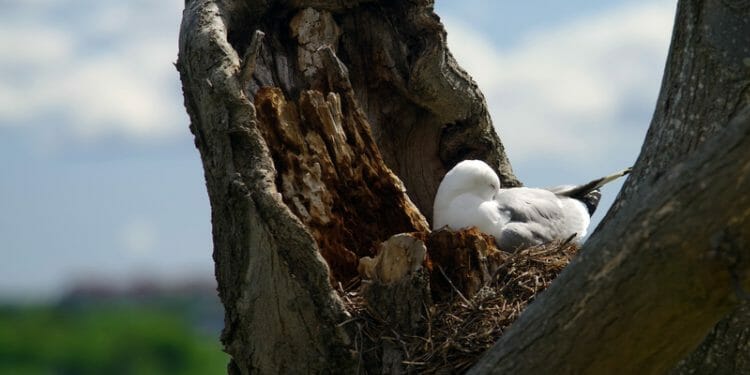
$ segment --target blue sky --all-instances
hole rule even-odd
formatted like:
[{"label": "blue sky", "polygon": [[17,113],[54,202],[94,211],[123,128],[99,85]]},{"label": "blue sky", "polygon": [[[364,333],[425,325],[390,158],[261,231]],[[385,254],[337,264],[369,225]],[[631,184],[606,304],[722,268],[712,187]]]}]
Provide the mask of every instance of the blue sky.
[{"label": "blue sky", "polygon": [[[0,298],[52,298],[74,283],[95,279],[122,284],[141,276],[164,281],[212,277],[210,214],[200,161],[189,133],[177,74],[173,66],[183,0],[86,0],[73,3],[57,0],[0,1],[0,159],[0,256]],[[635,160],[653,110],[668,47],[675,1],[625,1],[509,2],[437,0],[436,9],[446,25],[452,53],[485,92],[495,124],[507,148],[516,173],[530,187],[582,182],[627,166]],[[605,190],[605,206],[616,195],[616,186]]]}]

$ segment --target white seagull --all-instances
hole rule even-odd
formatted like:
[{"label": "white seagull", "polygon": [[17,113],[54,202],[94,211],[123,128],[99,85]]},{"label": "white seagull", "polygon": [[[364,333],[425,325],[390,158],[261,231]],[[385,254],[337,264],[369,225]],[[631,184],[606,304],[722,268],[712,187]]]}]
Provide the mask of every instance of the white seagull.
[{"label": "white seagull", "polygon": [[599,188],[605,184],[629,173],[631,168],[592,181],[586,184],[574,186],[568,185],[546,189],[521,187],[513,188],[501,188],[498,176],[487,164],[479,160],[466,160],[459,163],[445,175],[437,191],[433,209],[433,229],[437,230],[444,227],[454,230],[475,227],[487,234],[494,236],[497,246],[501,249],[509,251],[557,240],[564,240],[574,237],[580,241],[586,234],[590,218],[597,206],[601,195]]}]

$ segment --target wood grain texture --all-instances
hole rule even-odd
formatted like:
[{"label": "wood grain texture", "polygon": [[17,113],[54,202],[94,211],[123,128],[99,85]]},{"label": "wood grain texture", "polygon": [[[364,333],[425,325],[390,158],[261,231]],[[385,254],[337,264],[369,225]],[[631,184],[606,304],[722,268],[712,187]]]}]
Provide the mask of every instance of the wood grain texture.
[{"label": "wood grain texture", "polygon": [[[236,49],[242,51],[249,46],[249,36],[256,28],[266,33],[253,81],[248,84],[249,96],[253,96],[263,86],[280,87],[287,98],[296,99],[302,90],[313,89],[324,91],[325,76],[313,74],[320,62],[313,51],[327,43],[346,67],[355,98],[370,124],[375,141],[386,163],[403,181],[412,200],[426,217],[431,217],[432,201],[442,176],[459,161],[469,158],[483,159],[499,172],[502,182],[507,186],[521,185],[513,174],[502,144],[491,123],[484,97],[473,80],[458,65],[447,49],[444,27],[432,10],[432,1],[354,1],[348,2],[330,1],[298,2],[264,8],[253,7],[235,7],[235,31],[230,30],[229,38]],[[311,25],[303,27],[321,37],[310,39],[308,34],[298,32],[300,25]]]},{"label": "wood grain texture", "polygon": [[374,255],[379,243],[398,233],[428,231],[430,227],[406,194],[401,182],[384,163],[369,131],[369,126],[354,102],[333,92],[325,96],[317,91],[302,91],[298,103],[287,102],[280,90],[275,88],[261,88],[256,95],[255,103],[258,115],[258,124],[271,153],[277,172],[277,184],[285,203],[311,232],[330,268],[332,279],[345,284],[356,275],[359,257]]}]

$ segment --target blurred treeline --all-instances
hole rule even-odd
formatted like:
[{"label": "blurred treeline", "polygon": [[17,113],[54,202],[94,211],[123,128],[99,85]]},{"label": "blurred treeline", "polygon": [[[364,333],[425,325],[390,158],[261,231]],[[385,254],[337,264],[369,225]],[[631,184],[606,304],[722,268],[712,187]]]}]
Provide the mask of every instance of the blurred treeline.
[{"label": "blurred treeline", "polygon": [[113,292],[102,289],[73,291],[55,304],[15,305],[5,304],[0,307],[0,374],[225,374],[228,358],[221,350],[218,338],[222,319],[222,311],[213,289],[198,288],[162,289],[156,287],[124,292]]}]

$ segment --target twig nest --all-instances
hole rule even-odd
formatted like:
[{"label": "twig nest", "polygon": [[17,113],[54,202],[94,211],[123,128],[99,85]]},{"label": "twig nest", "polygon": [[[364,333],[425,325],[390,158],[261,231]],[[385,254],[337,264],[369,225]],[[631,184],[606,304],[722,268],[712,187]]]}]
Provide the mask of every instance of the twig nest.
[{"label": "twig nest", "polygon": [[[358,336],[364,339],[356,344],[361,362],[382,364],[384,369],[396,359],[406,373],[462,373],[472,366],[499,338],[505,330],[535,298],[537,294],[546,289],[578,251],[577,245],[569,243],[550,243],[509,253],[495,248],[492,238],[472,230],[456,232],[437,231],[427,236],[428,259],[424,268],[413,265],[411,273],[402,268],[403,278],[391,285],[384,285],[377,281],[363,282],[363,288],[356,291],[340,291],[348,309],[357,321]],[[373,259],[360,264],[362,271],[369,268],[374,281],[379,275],[375,269],[387,267]],[[397,243],[408,244],[406,237],[397,241],[391,237],[392,243],[386,247],[398,249],[406,246],[393,246]],[[435,295],[444,297],[433,304],[430,297]],[[421,242],[413,234],[410,241],[417,244]],[[407,263],[402,260],[394,263],[403,265]],[[397,259],[398,251],[388,250],[394,253]]]}]

